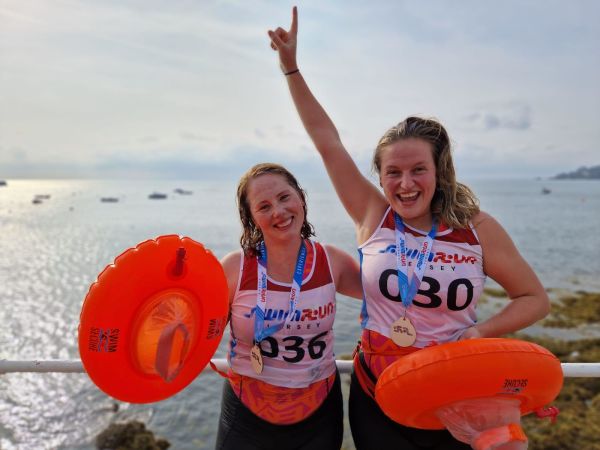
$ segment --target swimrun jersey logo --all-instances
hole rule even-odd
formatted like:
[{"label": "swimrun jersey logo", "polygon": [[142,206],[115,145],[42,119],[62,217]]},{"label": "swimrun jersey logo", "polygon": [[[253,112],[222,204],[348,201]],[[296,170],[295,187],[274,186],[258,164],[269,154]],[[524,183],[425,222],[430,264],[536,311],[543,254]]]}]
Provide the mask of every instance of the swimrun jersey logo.
[{"label": "swimrun jersey logo", "polygon": [[[452,263],[457,264],[476,264],[477,260],[475,256],[468,256],[461,254],[455,253],[435,252],[431,252],[428,258],[428,262],[438,262],[448,264]],[[407,249],[406,254],[407,258],[414,260],[419,256],[419,249]],[[383,249],[378,251],[378,253],[389,253],[396,254],[396,244],[392,244]]]},{"label": "swimrun jersey logo", "polygon": [[[335,306],[333,302],[330,302],[326,305],[320,306],[317,308],[307,308],[295,311],[289,321],[292,322],[300,322],[321,320],[333,314],[335,310]],[[289,310],[266,308],[264,320],[267,321],[282,321],[286,320],[289,314]],[[247,318],[251,318],[256,311],[256,307],[253,307],[249,313],[243,315]]]}]

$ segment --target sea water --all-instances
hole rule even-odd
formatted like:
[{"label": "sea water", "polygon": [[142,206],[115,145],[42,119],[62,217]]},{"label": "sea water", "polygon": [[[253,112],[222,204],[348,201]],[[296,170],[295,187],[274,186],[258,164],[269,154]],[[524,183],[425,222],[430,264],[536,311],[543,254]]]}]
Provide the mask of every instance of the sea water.
[{"label": "sea water", "polygon": [[[164,234],[180,234],[202,242],[219,257],[238,248],[240,228],[235,203],[235,182],[173,181],[9,180],[8,186],[0,188],[0,360],[78,359],[77,330],[80,308],[87,291],[99,272],[120,253],[144,240]],[[85,374],[14,373],[0,376],[0,448],[4,450],[21,449],[94,449],[94,437],[113,421],[143,420],[154,433],[169,440],[175,449],[213,449],[218,419],[222,381],[218,375],[206,370],[187,388],[172,398],[151,405],[134,405],[118,402],[118,411],[114,412],[114,401],[97,389]],[[479,180],[469,183],[481,200],[482,209],[492,214],[505,228],[520,251],[537,273],[546,287],[573,290],[600,291],[600,266],[597,255],[600,248],[600,181]],[[309,219],[316,228],[318,240],[336,245],[356,256],[356,247],[353,226],[328,183],[322,182],[303,182],[309,194]],[[359,302],[339,295],[335,330],[337,355],[351,354],[360,332],[358,322]],[[165,200],[152,200],[147,197],[154,191],[168,193]],[[228,334],[219,347],[216,357],[225,357]],[[193,191],[191,195],[175,194],[175,187]],[[112,203],[101,202],[101,197],[117,197],[120,201]],[[37,195],[51,195],[36,205],[32,202]],[[542,187],[550,188],[551,194],[542,194]],[[351,440],[346,428],[346,443]]]}]

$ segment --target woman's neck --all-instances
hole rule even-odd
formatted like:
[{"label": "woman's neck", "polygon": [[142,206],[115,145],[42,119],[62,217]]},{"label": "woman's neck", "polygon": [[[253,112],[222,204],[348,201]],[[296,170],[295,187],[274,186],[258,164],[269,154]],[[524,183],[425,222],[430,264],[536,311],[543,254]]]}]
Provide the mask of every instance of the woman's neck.
[{"label": "woman's neck", "polygon": [[292,241],[282,242],[270,242],[266,241],[265,244],[267,251],[267,271],[269,276],[274,280],[288,283],[292,280],[296,265],[300,247],[302,240],[300,236]]},{"label": "woman's neck", "polygon": [[402,218],[404,224],[409,226],[415,229],[427,232],[432,228],[433,224],[433,218],[432,213],[415,218],[409,219]]}]

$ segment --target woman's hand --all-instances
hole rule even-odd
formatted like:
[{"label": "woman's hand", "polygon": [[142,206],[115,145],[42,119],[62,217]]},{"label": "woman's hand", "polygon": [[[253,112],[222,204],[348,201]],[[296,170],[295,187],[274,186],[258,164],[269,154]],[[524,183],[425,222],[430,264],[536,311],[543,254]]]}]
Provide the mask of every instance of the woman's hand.
[{"label": "woman's hand", "polygon": [[481,333],[477,328],[476,326],[472,326],[472,327],[467,328],[459,338],[458,341],[463,340],[477,338],[481,338],[483,337]]},{"label": "woman's hand", "polygon": [[269,30],[268,34],[271,40],[271,47],[279,53],[280,65],[283,72],[287,73],[298,69],[297,65],[296,56],[297,43],[298,21],[297,7],[294,6],[292,12],[292,22],[289,30],[287,31],[280,27],[278,27],[275,31]]}]

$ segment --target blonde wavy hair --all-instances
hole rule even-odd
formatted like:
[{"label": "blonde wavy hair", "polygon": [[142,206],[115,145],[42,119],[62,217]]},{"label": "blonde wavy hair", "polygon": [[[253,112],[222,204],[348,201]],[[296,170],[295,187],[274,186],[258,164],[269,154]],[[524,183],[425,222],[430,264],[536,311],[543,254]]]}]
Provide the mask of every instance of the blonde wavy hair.
[{"label": "blonde wavy hair", "polygon": [[297,192],[301,199],[303,205],[304,215],[304,219],[301,230],[301,238],[306,239],[315,235],[314,227],[307,221],[307,212],[306,193],[301,187],[297,180],[287,169],[280,165],[272,163],[262,163],[254,166],[247,171],[240,179],[237,190],[237,202],[240,219],[242,226],[242,234],[240,238],[240,243],[244,253],[250,256],[258,256],[260,244],[264,239],[263,233],[256,225],[253,219],[248,200],[248,189],[250,181],[262,175],[269,174],[274,174],[282,176],[291,187]]},{"label": "blonde wavy hair", "polygon": [[432,144],[433,154],[436,170],[436,189],[431,204],[431,212],[439,220],[449,226],[456,228],[467,228],[471,219],[480,211],[478,199],[471,189],[465,185],[456,181],[455,171],[451,153],[451,143],[447,131],[437,120],[429,118],[423,118],[411,116],[388,130],[380,140],[375,150],[372,163],[375,171],[380,175],[381,165],[381,153],[384,148],[398,141],[409,138],[416,138],[421,139]]}]

